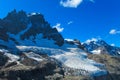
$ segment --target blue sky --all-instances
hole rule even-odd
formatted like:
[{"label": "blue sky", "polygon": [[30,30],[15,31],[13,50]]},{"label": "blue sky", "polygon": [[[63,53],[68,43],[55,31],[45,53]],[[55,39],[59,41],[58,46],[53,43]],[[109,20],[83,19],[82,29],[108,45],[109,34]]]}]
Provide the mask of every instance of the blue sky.
[{"label": "blue sky", "polygon": [[66,38],[76,38],[80,40],[82,42],[88,39],[95,38],[100,38],[104,40],[110,44],[115,44],[116,46],[120,46],[120,0],[0,0],[0,18],[2,18],[6,16],[8,12],[12,11],[14,9],[18,10],[16,11],[22,10],[26,11],[28,13],[35,12],[39,12],[43,14],[45,18],[53,27],[57,27],[65,39]]}]

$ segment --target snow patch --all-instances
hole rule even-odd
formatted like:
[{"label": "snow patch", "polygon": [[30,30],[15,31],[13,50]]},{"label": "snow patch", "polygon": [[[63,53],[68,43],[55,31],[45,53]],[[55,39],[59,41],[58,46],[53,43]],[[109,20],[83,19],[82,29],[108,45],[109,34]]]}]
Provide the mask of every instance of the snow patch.
[{"label": "snow patch", "polygon": [[119,56],[120,54],[120,52],[118,51]]},{"label": "snow patch", "polygon": [[75,41],[72,39],[67,38],[64,40],[69,41]]},{"label": "snow patch", "polygon": [[40,13],[33,12],[27,15],[29,18],[30,16],[39,15]]},{"label": "snow patch", "polygon": [[96,50],[90,51],[94,54],[100,54],[101,52],[101,50],[97,49],[99,50]]}]

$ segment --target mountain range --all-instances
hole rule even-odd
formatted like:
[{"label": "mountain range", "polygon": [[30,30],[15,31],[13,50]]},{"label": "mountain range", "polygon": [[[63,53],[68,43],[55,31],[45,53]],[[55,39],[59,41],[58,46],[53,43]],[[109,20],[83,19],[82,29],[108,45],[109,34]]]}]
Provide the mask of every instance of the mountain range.
[{"label": "mountain range", "polygon": [[[78,80],[119,80],[120,78],[120,67],[119,69],[120,63],[119,65],[120,57],[120,48],[118,47],[112,46],[108,44],[104,41],[100,39],[89,40],[89,41],[82,43],[78,40],[77,39],[69,40],[65,40],[62,35],[58,32],[56,28],[51,27],[49,23],[45,20],[43,15],[40,13],[31,13],[27,14],[26,12],[22,10],[18,12],[15,10],[11,11],[13,12],[8,13],[8,14],[5,18],[1,19],[0,20],[0,79],[3,80],[70,80],[67,76],[71,77],[71,80],[75,80],[76,79],[73,77],[79,76]],[[104,58],[106,55],[106,61]],[[108,62],[111,61],[113,62]]]}]

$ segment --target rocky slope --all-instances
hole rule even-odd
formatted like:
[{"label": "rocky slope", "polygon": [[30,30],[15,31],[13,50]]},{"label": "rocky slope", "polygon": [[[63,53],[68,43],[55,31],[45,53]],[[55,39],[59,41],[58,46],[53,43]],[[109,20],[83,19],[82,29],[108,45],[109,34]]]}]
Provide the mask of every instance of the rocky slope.
[{"label": "rocky slope", "polygon": [[[19,59],[16,59],[14,62],[13,59],[15,56],[15,55],[8,53],[7,54],[11,55],[11,59],[10,60],[9,56],[5,55],[5,53],[0,53],[0,63],[3,63],[0,66],[1,70],[0,68],[0,80],[47,80],[51,79],[54,80],[58,80],[62,79],[64,74],[63,71],[59,65],[58,67],[58,63],[57,63],[50,58],[46,55],[45,55],[36,54],[32,52],[28,52],[27,54],[23,53],[24,54],[20,55]],[[30,58],[30,55],[34,55],[35,56],[37,55],[37,58],[38,56],[41,57],[37,59],[36,57],[36,59],[34,58]]]},{"label": "rocky slope", "polygon": [[106,54],[102,54],[101,56],[101,54],[97,55],[98,54],[91,54],[93,55],[89,54],[88,57],[89,58],[94,60],[98,62],[106,65],[106,69],[108,70],[110,79],[113,80],[120,80],[120,69],[119,65],[120,67],[120,63],[119,60],[120,62],[120,57],[114,57],[110,55]]}]

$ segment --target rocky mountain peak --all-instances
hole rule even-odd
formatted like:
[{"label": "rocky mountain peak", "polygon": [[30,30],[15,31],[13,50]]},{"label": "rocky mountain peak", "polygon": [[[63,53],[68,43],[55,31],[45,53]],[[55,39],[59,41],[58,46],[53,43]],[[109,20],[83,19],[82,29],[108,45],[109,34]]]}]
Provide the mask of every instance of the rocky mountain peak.
[{"label": "rocky mountain peak", "polygon": [[[22,45],[20,44],[24,42],[22,41],[28,40],[35,44],[38,44],[34,41],[37,40],[38,42],[38,39],[39,38],[40,41],[40,38],[41,37],[36,37],[38,36],[36,35],[44,35],[41,38],[42,39],[51,40],[53,40],[56,45],[61,46],[64,44],[64,40],[62,36],[57,30],[56,28],[52,28],[49,23],[45,20],[43,15],[38,13],[34,13],[28,14],[24,11],[23,10],[16,12],[18,11],[14,10],[10,12],[9,12],[7,16],[5,18],[1,19],[0,20],[0,40],[5,41],[5,42],[8,41],[12,41],[13,44],[14,42],[16,46],[16,43],[20,45]],[[26,45],[26,43],[23,44]],[[31,38],[32,36],[32,40]]]},{"label": "rocky mountain peak", "polygon": [[30,22],[29,21],[25,12],[23,11],[16,12],[16,10],[11,11],[13,12],[8,13],[8,15],[4,18],[3,19],[0,25],[4,27],[7,31],[8,32],[13,33],[11,34],[16,34],[23,30],[28,26],[26,25]]}]

